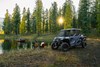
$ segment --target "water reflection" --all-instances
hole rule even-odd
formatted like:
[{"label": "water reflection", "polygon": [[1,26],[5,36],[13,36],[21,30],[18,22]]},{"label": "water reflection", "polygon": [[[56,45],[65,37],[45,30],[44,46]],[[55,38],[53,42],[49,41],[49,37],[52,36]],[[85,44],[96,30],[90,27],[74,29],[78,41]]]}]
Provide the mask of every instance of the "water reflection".
[{"label": "water reflection", "polygon": [[26,40],[23,42],[19,42],[21,41],[15,40],[6,39],[4,40],[0,40],[0,54],[1,54],[8,51],[12,50],[16,50],[19,49],[17,50],[21,49],[25,49],[32,48],[33,44],[30,42],[32,41]]},{"label": "water reflection", "polygon": [[4,41],[5,40],[0,40],[0,54],[4,53],[3,52],[2,48],[2,44]]},{"label": "water reflection", "polygon": [[1,42],[0,44],[0,54],[3,54],[3,49],[2,51]]},{"label": "water reflection", "polygon": [[[38,41],[38,42],[34,40],[20,39],[7,39],[3,40],[0,40],[0,54],[7,52],[11,50],[14,50],[25,49],[25,50],[30,48],[31,49],[35,48],[40,47],[40,45],[42,41]],[[45,45],[47,45],[46,43]]]},{"label": "water reflection", "polygon": [[2,49],[5,50],[10,50],[11,48],[11,40],[5,39],[7,40],[4,40],[3,44],[2,42]]}]

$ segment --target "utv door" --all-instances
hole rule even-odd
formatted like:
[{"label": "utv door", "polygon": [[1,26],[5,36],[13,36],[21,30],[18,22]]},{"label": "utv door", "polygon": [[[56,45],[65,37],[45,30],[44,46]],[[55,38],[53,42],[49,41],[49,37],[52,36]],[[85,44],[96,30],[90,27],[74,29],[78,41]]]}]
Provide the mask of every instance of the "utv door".
[{"label": "utv door", "polygon": [[80,45],[81,42],[80,35],[74,35],[72,36],[71,36],[70,40],[70,44],[71,46],[75,46]]}]

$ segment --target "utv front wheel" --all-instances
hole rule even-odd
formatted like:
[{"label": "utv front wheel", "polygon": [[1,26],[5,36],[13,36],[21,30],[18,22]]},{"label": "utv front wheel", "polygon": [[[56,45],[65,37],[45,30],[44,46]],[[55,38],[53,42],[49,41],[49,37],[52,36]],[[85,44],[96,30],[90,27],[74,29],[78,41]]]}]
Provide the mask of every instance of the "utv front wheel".
[{"label": "utv front wheel", "polygon": [[61,50],[64,51],[68,51],[69,49],[69,44],[67,43],[62,43],[61,46]]},{"label": "utv front wheel", "polygon": [[82,44],[82,48],[86,48],[87,45],[84,41]]},{"label": "utv front wheel", "polygon": [[59,46],[58,46],[57,42],[56,42],[52,44],[51,47],[53,50],[57,50]]}]

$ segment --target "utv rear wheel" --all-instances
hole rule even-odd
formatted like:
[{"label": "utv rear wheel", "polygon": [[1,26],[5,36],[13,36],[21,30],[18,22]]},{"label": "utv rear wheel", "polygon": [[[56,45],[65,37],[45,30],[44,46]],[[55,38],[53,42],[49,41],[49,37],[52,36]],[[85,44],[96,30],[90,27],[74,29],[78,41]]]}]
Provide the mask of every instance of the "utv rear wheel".
[{"label": "utv rear wheel", "polygon": [[61,50],[64,51],[68,51],[69,49],[69,44],[67,43],[62,43],[61,46]]},{"label": "utv rear wheel", "polygon": [[56,42],[52,44],[51,47],[53,50],[57,50],[58,48],[59,47],[57,42]]}]

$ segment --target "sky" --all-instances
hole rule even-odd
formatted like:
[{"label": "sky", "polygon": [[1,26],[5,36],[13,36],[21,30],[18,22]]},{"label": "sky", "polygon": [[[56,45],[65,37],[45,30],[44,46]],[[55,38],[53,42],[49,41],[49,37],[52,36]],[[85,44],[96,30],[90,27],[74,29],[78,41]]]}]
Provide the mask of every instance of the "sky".
[{"label": "sky", "polygon": [[[24,7],[27,9],[29,6],[31,14],[34,9],[36,0],[0,0],[0,17],[3,18],[4,18],[6,11],[7,8],[10,14],[14,13],[13,12],[13,7],[14,9],[16,2],[19,6],[21,11],[21,14]],[[51,3],[55,2],[53,1],[57,2],[58,8],[61,7],[62,7],[63,3],[64,5],[65,0],[42,0],[44,9],[47,9],[45,8],[49,9],[51,7]],[[73,2],[74,7],[75,5],[75,9],[77,12],[78,8],[79,0],[72,0]]]}]

